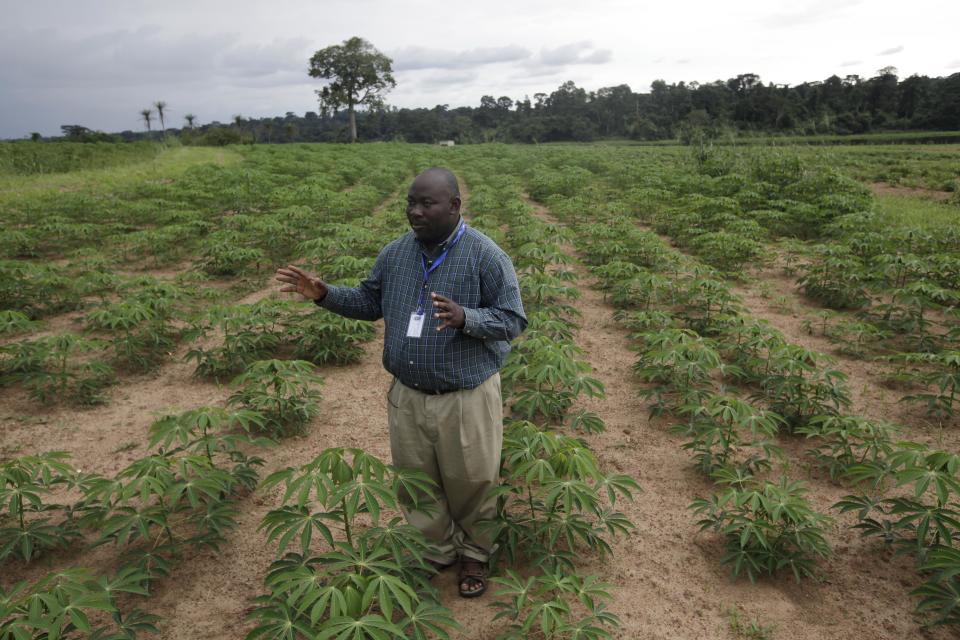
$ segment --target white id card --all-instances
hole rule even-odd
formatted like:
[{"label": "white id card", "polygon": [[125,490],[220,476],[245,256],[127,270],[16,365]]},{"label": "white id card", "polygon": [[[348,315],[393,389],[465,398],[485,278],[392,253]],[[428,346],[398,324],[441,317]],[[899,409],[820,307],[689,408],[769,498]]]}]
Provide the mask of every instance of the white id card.
[{"label": "white id card", "polygon": [[413,312],[411,314],[406,336],[412,338],[421,338],[425,316],[424,313]]}]

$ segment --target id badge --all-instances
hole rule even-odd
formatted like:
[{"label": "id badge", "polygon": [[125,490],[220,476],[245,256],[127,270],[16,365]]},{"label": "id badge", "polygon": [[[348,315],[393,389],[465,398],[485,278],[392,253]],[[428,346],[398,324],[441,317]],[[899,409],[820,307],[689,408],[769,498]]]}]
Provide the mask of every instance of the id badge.
[{"label": "id badge", "polygon": [[411,314],[406,336],[410,338],[420,338],[422,335],[422,331],[425,318],[425,313],[412,312]]}]

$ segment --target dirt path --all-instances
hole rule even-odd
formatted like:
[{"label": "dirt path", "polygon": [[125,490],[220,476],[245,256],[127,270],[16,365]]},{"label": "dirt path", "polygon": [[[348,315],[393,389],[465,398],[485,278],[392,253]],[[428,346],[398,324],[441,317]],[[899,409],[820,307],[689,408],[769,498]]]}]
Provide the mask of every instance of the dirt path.
[{"label": "dirt path", "polygon": [[[910,637],[948,638],[946,631],[929,635],[921,631],[912,614],[913,602],[907,592],[919,582],[911,563],[902,559],[894,560],[859,538],[846,521],[838,521],[830,532],[836,555],[823,565],[826,581],[797,583],[788,575],[751,585],[745,578],[732,583],[728,570],[718,562],[724,551],[716,535],[698,532],[687,504],[714,491],[712,484],[691,468],[691,459],[680,447],[681,439],[668,433],[669,421],[648,419],[648,408],[638,396],[641,386],[631,373],[635,359],[627,332],[613,320],[614,308],[605,302],[586,269],[577,265],[582,298],[574,304],[582,314],[577,343],[585,349],[595,376],[605,384],[607,399],[586,401],[584,405],[605,419],[607,431],[587,437],[604,466],[635,477],[645,492],[619,508],[638,526],[632,534],[615,544],[613,558],[589,560],[581,573],[594,573],[614,585],[612,611],[620,616],[624,625],[616,638],[673,639],[737,638],[729,629],[731,608],[740,611],[747,620],[757,619],[762,625],[775,627],[773,638],[782,639],[841,638],[845,639],[876,638],[895,640]],[[818,481],[811,499],[817,509],[825,511],[848,490]],[[798,442],[791,457],[801,477],[803,442]],[[543,206],[531,201],[537,215],[554,224],[559,224]]]}]

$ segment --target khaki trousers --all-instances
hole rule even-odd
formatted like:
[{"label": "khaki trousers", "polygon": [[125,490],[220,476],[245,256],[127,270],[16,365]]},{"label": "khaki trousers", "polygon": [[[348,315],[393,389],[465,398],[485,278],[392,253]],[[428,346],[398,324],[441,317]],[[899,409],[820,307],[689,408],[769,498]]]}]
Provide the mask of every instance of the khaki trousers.
[{"label": "khaki trousers", "polygon": [[427,559],[446,564],[455,561],[459,555],[486,563],[492,550],[492,540],[476,527],[477,520],[494,518],[496,501],[487,499],[486,495],[498,482],[503,433],[500,376],[496,373],[476,388],[439,395],[424,394],[395,380],[388,395],[388,414],[392,459],[395,466],[421,470],[440,487],[431,514],[403,509],[407,521],[422,532],[431,544]]}]

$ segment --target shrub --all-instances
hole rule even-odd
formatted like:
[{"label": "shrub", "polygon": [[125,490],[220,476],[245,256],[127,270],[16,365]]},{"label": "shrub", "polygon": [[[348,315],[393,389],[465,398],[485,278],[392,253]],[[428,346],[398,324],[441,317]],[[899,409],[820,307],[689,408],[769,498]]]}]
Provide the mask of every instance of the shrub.
[{"label": "shrub", "polygon": [[281,436],[304,433],[307,422],[317,415],[320,395],[312,386],[323,384],[322,378],[314,373],[314,365],[303,360],[285,361],[272,359],[252,362],[244,372],[233,380],[232,384],[242,387],[229,398],[229,405],[238,405],[261,416],[263,420],[256,423],[258,428],[272,435]]},{"label": "shrub", "polygon": [[798,583],[802,577],[817,577],[816,559],[830,556],[831,550],[825,538],[826,529],[831,520],[828,516],[816,512],[805,498],[806,490],[801,483],[782,478],[777,482],[755,480],[750,474],[740,471],[719,470],[714,475],[715,480],[726,486],[726,490],[707,499],[697,499],[689,507],[702,518],[698,523],[701,530],[713,530],[722,534],[726,541],[726,551],[721,560],[721,564],[730,565],[734,578],[745,572],[752,583],[762,576],[771,576],[785,569],[790,569]]}]

